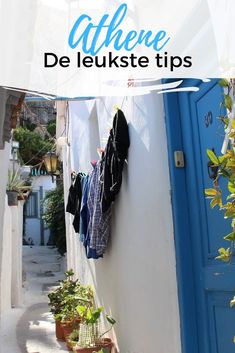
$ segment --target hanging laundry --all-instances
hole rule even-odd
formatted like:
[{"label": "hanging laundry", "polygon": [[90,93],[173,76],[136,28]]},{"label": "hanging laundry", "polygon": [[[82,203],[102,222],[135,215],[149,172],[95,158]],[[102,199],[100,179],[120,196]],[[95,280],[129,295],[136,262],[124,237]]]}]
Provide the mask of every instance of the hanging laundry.
[{"label": "hanging laundry", "polygon": [[101,162],[99,161],[95,167],[92,173],[90,181],[90,185],[88,197],[88,204],[89,216],[90,216],[87,235],[87,247],[88,245],[87,257],[97,258],[103,256],[104,253],[107,247],[108,240],[110,236],[111,224],[111,208],[106,212],[102,213],[102,207],[100,201],[100,194],[101,190],[100,175]]},{"label": "hanging laundry", "polygon": [[90,216],[89,217],[88,203],[87,205],[89,188],[90,177],[91,176],[87,175],[83,178],[82,187],[82,197],[81,201],[80,218],[80,227],[79,231],[80,235],[80,239],[83,243],[87,234],[88,227]]},{"label": "hanging laundry", "polygon": [[130,144],[128,125],[125,117],[123,112],[119,108],[114,117],[113,124],[105,151],[103,155],[101,166],[101,181],[102,185],[101,190],[101,197],[102,211],[105,212],[109,209],[116,196],[120,190],[122,182],[122,173],[124,165],[124,162],[127,157],[128,151]]},{"label": "hanging laundry", "polygon": [[76,178],[75,182],[71,186],[69,190],[68,201],[67,200],[66,212],[68,212],[74,215],[73,225],[76,233],[79,233],[80,221],[80,212],[82,193],[82,186],[81,182],[82,178],[84,175],[83,173],[79,173]]}]

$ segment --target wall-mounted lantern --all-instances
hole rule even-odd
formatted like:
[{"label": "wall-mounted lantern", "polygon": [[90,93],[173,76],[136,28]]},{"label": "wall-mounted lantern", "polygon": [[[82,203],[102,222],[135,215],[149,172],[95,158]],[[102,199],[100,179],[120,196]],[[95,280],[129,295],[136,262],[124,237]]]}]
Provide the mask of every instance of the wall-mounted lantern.
[{"label": "wall-mounted lantern", "polygon": [[52,180],[54,175],[58,175],[58,158],[55,152],[49,152],[43,157],[43,161],[47,171],[52,177]]}]

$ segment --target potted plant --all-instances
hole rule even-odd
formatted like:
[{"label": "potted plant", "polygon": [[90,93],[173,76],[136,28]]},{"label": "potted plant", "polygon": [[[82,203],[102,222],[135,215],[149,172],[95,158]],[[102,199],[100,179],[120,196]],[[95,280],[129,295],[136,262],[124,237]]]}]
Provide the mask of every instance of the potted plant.
[{"label": "potted plant", "polygon": [[55,320],[55,326],[56,336],[58,340],[62,340],[65,341],[65,339],[63,329],[61,323],[62,317],[62,313],[64,306],[64,302],[66,295],[67,292],[73,292],[76,284],[76,281],[72,281],[72,277],[74,274],[72,270],[68,270],[70,271],[65,272],[65,280],[61,281],[59,286],[48,294],[49,301],[50,311],[53,315]]},{"label": "potted plant", "polygon": [[79,329],[80,324],[81,320],[81,317],[76,308],[80,305],[87,307],[91,306],[93,302],[93,291],[90,286],[85,286],[78,282],[77,282],[75,287],[73,293],[66,293],[63,303],[63,308],[61,314],[61,324],[63,328],[65,338],[72,333],[74,329]]},{"label": "potted plant", "polygon": [[72,351],[74,346],[76,346],[77,343],[79,339],[79,331],[80,330],[76,329],[71,333],[70,334],[66,339],[66,342],[68,350]]},{"label": "potted plant", "polygon": [[77,280],[73,280],[72,277],[74,274],[72,270],[68,270],[70,271],[65,272],[66,280],[61,281],[59,286],[53,291],[48,294],[49,300],[50,312],[54,315],[56,328],[56,337],[60,340],[64,340],[74,329],[79,328],[79,324],[81,320],[77,311],[76,312],[76,308],[79,304],[83,304],[88,303],[90,306],[93,301],[93,290],[88,286],[84,286]]},{"label": "potted plant", "polygon": [[98,352],[103,349],[104,349],[106,353],[110,353],[113,345],[112,339],[104,337],[112,328],[116,322],[110,315],[105,315],[107,321],[111,324],[110,328],[106,331],[104,333],[100,334],[99,326],[100,316],[103,310],[103,306],[96,309],[94,307],[78,306],[77,310],[82,319],[80,326],[78,343],[73,347],[73,351],[79,353],[89,353]]},{"label": "potted plant", "polygon": [[18,198],[19,194],[21,194],[25,191],[27,191],[31,189],[31,186],[27,185],[26,186],[26,182],[20,179],[20,174],[18,170],[14,172],[9,170],[8,173],[7,193],[8,197],[8,205],[11,206],[17,206],[18,204]]}]

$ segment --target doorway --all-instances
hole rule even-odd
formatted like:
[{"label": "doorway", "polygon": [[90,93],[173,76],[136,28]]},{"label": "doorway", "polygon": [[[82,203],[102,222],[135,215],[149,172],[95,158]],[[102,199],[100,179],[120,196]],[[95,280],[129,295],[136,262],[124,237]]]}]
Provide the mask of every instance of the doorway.
[{"label": "doorway", "polygon": [[[224,135],[224,128],[222,122],[217,118],[220,114],[220,103],[222,99],[222,90],[218,83],[215,79],[205,83],[199,80],[184,80],[183,86],[196,86],[200,89],[196,92],[182,92],[166,94],[164,98],[165,105],[172,193],[172,200],[177,266],[177,270],[181,326],[182,352],[187,353],[233,353],[235,348],[233,341],[235,333],[235,312],[230,308],[229,303],[235,292],[235,264],[225,264],[215,259],[218,248],[229,246],[222,237],[230,232],[230,221],[223,218],[223,213],[218,210],[210,209],[209,203],[204,194],[204,189],[212,185],[208,172],[208,158],[206,154],[206,149],[213,149],[219,154],[222,146]],[[184,167],[179,167],[175,164],[174,151],[182,151],[184,155]]]}]

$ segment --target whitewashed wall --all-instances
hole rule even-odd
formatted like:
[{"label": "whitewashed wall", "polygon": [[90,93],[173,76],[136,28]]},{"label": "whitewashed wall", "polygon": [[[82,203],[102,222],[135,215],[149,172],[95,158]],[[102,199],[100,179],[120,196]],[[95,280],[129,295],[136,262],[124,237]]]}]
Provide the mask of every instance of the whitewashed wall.
[{"label": "whitewashed wall", "polygon": [[[4,222],[4,218],[6,203],[6,191],[8,168],[9,164],[10,148],[10,144],[6,143],[4,150],[0,150],[0,167],[1,171],[0,186],[0,218],[2,221],[0,224],[0,306],[1,304],[0,311],[0,318],[1,320],[3,310],[10,307],[11,301],[11,292],[9,292],[9,288],[6,287],[11,279],[11,253],[10,255],[11,247],[11,232],[10,234],[11,228],[10,229],[11,222],[9,225],[8,232],[3,232],[6,228],[6,223]],[[8,253],[5,257],[5,251],[6,247],[8,249]],[[6,237],[7,239],[8,245],[5,245]],[[9,216],[10,218],[10,212],[8,212]]]},{"label": "whitewashed wall", "polygon": [[129,123],[131,144],[129,152],[128,163],[125,167],[121,192],[114,206],[112,232],[108,250],[103,259],[95,260],[87,260],[77,235],[73,233],[71,223],[72,217],[68,214],[66,218],[68,243],[68,267],[73,267],[78,275],[84,282],[93,284],[98,297],[98,301],[116,318],[117,322],[113,336],[117,342],[121,353],[177,353],[181,351],[175,259],[175,250],[174,245],[167,147],[162,96],[153,93],[149,95],[130,98],[110,98],[84,102],[69,102],[69,145],[63,147],[65,189],[66,195],[70,182],[70,170],[85,171],[90,170],[90,160],[97,158],[96,148],[100,145],[104,145],[112,122],[114,105],[119,105],[124,112]]},{"label": "whitewashed wall", "polygon": [[23,202],[21,201],[18,206],[9,207],[6,194],[7,176],[10,152],[10,145],[6,143],[5,149],[0,151],[0,165],[1,169],[0,192],[0,218],[2,221],[0,224],[0,311],[1,327],[4,327],[5,322],[2,318],[7,319],[7,316],[12,307],[19,307],[22,303],[22,235],[23,219]]}]

